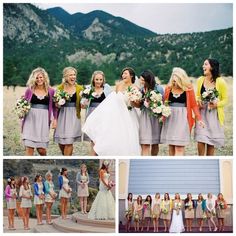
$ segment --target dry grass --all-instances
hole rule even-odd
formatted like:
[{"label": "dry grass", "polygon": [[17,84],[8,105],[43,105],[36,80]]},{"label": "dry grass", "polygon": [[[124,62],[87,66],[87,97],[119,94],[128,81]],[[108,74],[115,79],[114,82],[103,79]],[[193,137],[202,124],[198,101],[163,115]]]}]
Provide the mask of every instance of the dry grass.
[{"label": "dry grass", "polygon": [[[13,111],[14,104],[17,98],[24,94],[25,88],[21,87],[16,87],[15,91],[11,86],[8,90],[5,86],[3,90],[4,95],[3,112],[3,151],[4,155],[17,156],[24,156],[24,148],[21,142],[20,135],[20,123],[17,117]],[[229,101],[228,105],[225,108],[225,113],[226,117],[225,124],[225,147],[216,150],[216,156],[233,156],[233,81],[232,77],[225,78],[228,85]],[[84,156],[89,155],[89,150],[90,146],[88,142],[82,142],[74,144],[74,155],[79,156]],[[53,156],[60,156],[61,154],[57,144],[53,143],[52,139],[53,135],[53,130],[51,130],[50,135],[50,140],[48,151],[48,155]],[[186,155],[193,156],[197,155],[196,143],[192,139],[192,141],[186,148]],[[160,145],[160,155],[164,156],[168,155],[168,149],[166,145]],[[84,112],[82,112],[82,120],[84,120]]]}]

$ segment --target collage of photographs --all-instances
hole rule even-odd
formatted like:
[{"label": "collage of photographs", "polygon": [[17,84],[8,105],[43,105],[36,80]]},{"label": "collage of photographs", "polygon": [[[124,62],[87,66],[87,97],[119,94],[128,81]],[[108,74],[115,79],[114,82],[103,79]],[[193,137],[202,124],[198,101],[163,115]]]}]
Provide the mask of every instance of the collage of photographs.
[{"label": "collage of photographs", "polygon": [[109,3],[72,1],[68,3],[60,2],[47,2],[35,0],[35,2],[1,2],[2,16],[2,63],[3,67],[2,92],[3,145],[2,174],[2,232],[10,235],[40,233],[67,233],[95,235],[105,233],[116,236],[120,234],[177,233],[208,235],[213,233],[234,234],[234,201],[233,174],[234,170],[233,149],[233,91],[235,84],[233,80],[233,12],[234,2],[167,3],[159,2],[142,3],[138,2],[117,2]]}]

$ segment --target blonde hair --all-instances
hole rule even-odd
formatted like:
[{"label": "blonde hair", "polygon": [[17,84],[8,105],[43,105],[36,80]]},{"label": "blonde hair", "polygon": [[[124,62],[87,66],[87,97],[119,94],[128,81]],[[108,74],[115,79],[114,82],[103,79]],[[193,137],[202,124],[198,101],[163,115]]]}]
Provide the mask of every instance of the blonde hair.
[{"label": "blonde hair", "polygon": [[62,83],[67,83],[67,78],[69,74],[70,71],[74,71],[77,77],[77,70],[73,67],[65,67],[63,70],[63,74]]},{"label": "blonde hair", "polygon": [[94,71],[91,78],[91,85],[94,86],[95,86],[95,81],[94,83],[95,76],[99,74],[103,76],[103,82],[102,87],[105,83],[105,75],[103,71]]},{"label": "blonde hair", "polygon": [[39,67],[35,69],[31,72],[31,73],[28,80],[26,85],[31,89],[34,89],[36,85],[36,80],[38,75],[41,74],[43,75],[45,82],[44,80],[44,85],[47,92],[50,85],[48,73],[47,74],[46,70],[40,67]]},{"label": "blonde hair", "polygon": [[181,200],[180,195],[179,193],[175,193],[175,199],[177,199],[177,196],[179,200]]},{"label": "blonde hair", "polygon": [[186,91],[190,89],[191,87],[191,83],[189,78],[186,72],[182,68],[178,67],[174,67],[172,71],[172,74],[170,80],[170,86],[173,87],[174,85],[174,75],[176,79],[175,80],[179,88],[180,88],[184,91]]},{"label": "blonde hair", "polygon": [[52,174],[50,170],[46,172],[45,176],[46,180],[48,176],[52,176]]}]

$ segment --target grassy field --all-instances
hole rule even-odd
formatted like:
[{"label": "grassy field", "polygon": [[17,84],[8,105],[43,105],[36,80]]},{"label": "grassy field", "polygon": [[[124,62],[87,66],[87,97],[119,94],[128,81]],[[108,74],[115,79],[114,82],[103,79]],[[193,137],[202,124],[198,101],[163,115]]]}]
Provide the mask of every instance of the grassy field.
[{"label": "grassy field", "polygon": [[[16,115],[13,111],[13,108],[17,98],[24,94],[25,88],[21,87],[16,87],[15,90],[11,87],[10,88],[4,87],[3,90],[4,99],[3,104],[3,154],[6,156],[24,156],[24,147],[21,141],[20,126],[20,122]],[[225,114],[226,118],[225,123],[225,146],[222,148],[216,150],[216,156],[233,156],[233,81],[232,77],[227,77],[229,78],[225,78],[228,86],[229,102],[225,108]],[[90,145],[88,142],[82,142],[74,144],[74,155],[79,156],[84,156],[89,155],[89,151]],[[57,144],[53,143],[53,130],[51,130],[50,135],[50,141],[48,151],[48,156],[60,156],[61,154]],[[186,148],[186,155],[193,156],[197,155],[196,143],[192,140],[190,144]],[[168,149],[166,145],[160,145],[160,151],[159,155],[164,156],[168,155]],[[82,113],[82,123],[84,120],[84,110]]]}]

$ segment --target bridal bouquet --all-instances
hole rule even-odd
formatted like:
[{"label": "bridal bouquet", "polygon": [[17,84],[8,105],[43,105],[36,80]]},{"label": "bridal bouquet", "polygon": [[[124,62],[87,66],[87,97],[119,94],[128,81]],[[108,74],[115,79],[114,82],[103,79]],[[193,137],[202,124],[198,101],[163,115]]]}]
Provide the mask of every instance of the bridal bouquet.
[{"label": "bridal bouquet", "polygon": [[66,101],[70,101],[71,97],[68,93],[62,90],[56,90],[56,91],[53,97],[53,101],[59,105],[59,106],[63,106],[66,102]]},{"label": "bridal bouquet", "polygon": [[[206,89],[205,93],[204,91],[201,97],[201,101],[202,100],[204,104],[211,103],[213,103],[217,101],[218,100],[219,92],[215,89],[217,88],[212,88],[214,89]],[[209,111],[212,109],[208,108]]]},{"label": "bridal bouquet", "polygon": [[23,119],[30,110],[31,109],[31,105],[23,96],[19,99],[18,99],[14,108],[14,110],[18,116],[20,118],[18,119]]},{"label": "bridal bouquet", "polygon": [[177,202],[179,203],[176,203],[176,212],[178,216],[181,209],[182,206],[181,202]]},{"label": "bridal bouquet", "polygon": [[220,209],[225,209],[225,204],[222,202],[220,202],[219,205]]},{"label": "bridal bouquet", "polygon": [[80,93],[81,98],[81,102],[80,103],[85,106],[88,106],[89,102],[89,101],[95,93],[92,88],[91,86],[90,88],[86,88],[82,91]]},{"label": "bridal bouquet", "polygon": [[130,219],[132,216],[132,210],[130,209],[128,210],[126,210],[125,213],[125,217]]},{"label": "bridal bouquet", "polygon": [[163,121],[163,117],[167,117],[170,116],[171,112],[171,110],[169,106],[167,105],[168,103],[163,104],[163,99],[161,93],[160,93],[157,91],[152,90],[147,92],[144,97],[144,107],[146,107],[149,111],[150,115],[152,115],[158,118],[160,123],[161,122]]},{"label": "bridal bouquet", "polygon": [[139,221],[139,217],[138,213],[135,213],[134,216],[134,221],[137,222]]},{"label": "bridal bouquet", "polygon": [[142,93],[140,92],[138,88],[129,86],[127,90],[126,89],[125,94],[128,110],[132,110],[133,106],[132,108],[131,102],[134,102],[141,101],[142,97]]},{"label": "bridal bouquet", "polygon": [[168,215],[168,209],[167,208],[163,208],[162,211],[162,213],[166,215],[167,213]]},{"label": "bridal bouquet", "polygon": [[191,203],[189,202],[188,202],[184,205],[189,209],[187,210],[192,210],[192,208],[193,208]]}]

